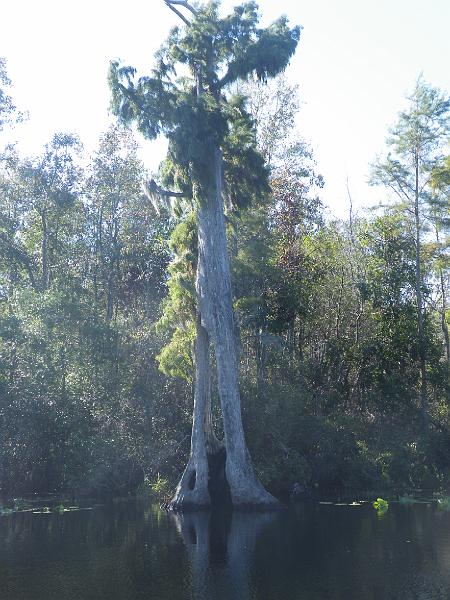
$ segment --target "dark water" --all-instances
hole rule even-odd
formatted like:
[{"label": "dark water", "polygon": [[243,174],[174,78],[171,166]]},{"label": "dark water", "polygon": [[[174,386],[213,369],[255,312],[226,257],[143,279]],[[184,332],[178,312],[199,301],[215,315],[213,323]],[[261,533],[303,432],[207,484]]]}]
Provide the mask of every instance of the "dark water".
[{"label": "dark water", "polygon": [[393,504],[381,519],[369,504],[358,506],[324,505],[311,501],[277,514],[235,514],[221,517],[197,514],[183,516],[169,515],[141,502],[134,501],[106,508],[60,514],[36,514],[24,513],[0,517],[0,600],[210,600],[331,600],[450,599],[450,513],[440,511],[435,504],[407,506]]}]

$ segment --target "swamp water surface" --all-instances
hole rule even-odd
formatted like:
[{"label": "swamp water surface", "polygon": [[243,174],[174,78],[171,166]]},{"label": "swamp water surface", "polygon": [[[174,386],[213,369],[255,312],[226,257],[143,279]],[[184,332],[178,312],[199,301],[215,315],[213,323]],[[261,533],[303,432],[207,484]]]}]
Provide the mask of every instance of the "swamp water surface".
[{"label": "swamp water surface", "polygon": [[440,511],[435,503],[406,506],[393,503],[381,518],[368,502],[358,506],[319,503],[311,500],[274,514],[235,513],[226,515],[193,514],[181,515],[168,514],[141,501],[130,501],[119,505],[55,514],[19,513],[0,517],[0,600],[271,600],[450,600],[450,512]]}]

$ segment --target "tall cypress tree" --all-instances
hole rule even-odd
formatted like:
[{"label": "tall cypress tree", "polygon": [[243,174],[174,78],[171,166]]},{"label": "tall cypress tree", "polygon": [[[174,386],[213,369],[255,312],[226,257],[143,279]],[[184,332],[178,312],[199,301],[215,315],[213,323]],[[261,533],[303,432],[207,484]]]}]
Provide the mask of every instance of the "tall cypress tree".
[{"label": "tall cypress tree", "polygon": [[[164,190],[152,181],[148,187],[149,194],[161,197],[181,197],[192,201],[197,210],[198,248],[196,284],[197,301],[194,408],[190,458],[171,505],[175,509],[196,508],[209,505],[211,500],[207,482],[215,475],[210,471],[206,430],[210,363],[209,343],[211,339],[215,354],[218,384],[224,426],[225,473],[233,506],[242,507],[271,507],[278,503],[262,486],[255,476],[243,432],[238,381],[238,361],[224,211],[224,203],[230,208],[251,202],[253,197],[267,190],[267,172],[256,149],[254,125],[245,108],[245,98],[230,94],[230,84],[253,75],[264,81],[276,75],[286,67],[297,46],[300,34],[300,27],[289,28],[286,17],[282,17],[266,29],[258,28],[258,6],[252,1],[244,3],[223,19],[219,14],[219,2],[212,1],[196,9],[184,0],[164,0],[166,5],[182,20],[183,26],[173,28],[166,42],[156,54],[156,65],[151,75],[135,80],[135,69],[112,62],[109,75],[113,112],[125,123],[134,122],[145,137],[152,139],[162,133],[168,140],[168,155],[162,167],[162,185],[171,189]],[[188,74],[182,77],[177,75],[177,70]]]}]

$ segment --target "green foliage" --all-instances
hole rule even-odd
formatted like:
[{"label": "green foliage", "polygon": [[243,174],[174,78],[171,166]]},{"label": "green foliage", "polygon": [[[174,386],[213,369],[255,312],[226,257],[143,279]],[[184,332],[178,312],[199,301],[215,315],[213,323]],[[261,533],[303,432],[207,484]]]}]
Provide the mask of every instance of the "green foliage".
[{"label": "green foliage", "polygon": [[170,335],[170,339],[156,357],[162,372],[169,376],[179,377],[189,382],[192,380],[193,364],[193,345],[195,338],[195,312],[196,306],[195,275],[197,259],[197,229],[195,212],[191,211],[181,220],[173,230],[170,237],[169,246],[172,253],[172,260],[168,267],[169,278],[167,282],[168,293],[162,305],[162,315],[157,325],[159,331]]},{"label": "green foliage", "polygon": [[0,505],[0,516],[4,516],[13,514],[14,512],[14,510],[8,507]]},{"label": "green foliage", "polygon": [[[142,468],[158,458],[159,449],[152,440],[161,438],[161,447],[169,447],[179,434],[169,425],[165,428],[166,417],[173,418],[181,405],[180,423],[184,423],[184,391],[162,381],[153,360],[162,343],[150,324],[157,319],[158,308],[165,291],[165,272],[169,256],[167,246],[168,226],[149,214],[139,189],[143,175],[130,134],[115,128],[104,134],[98,151],[83,174],[77,164],[77,142],[69,136],[57,136],[41,156],[24,162],[11,154],[0,174],[1,193],[0,200],[0,431],[3,442],[0,449],[1,487],[4,494],[67,490],[78,493],[118,494],[135,488],[142,477]],[[162,409],[172,396],[178,398],[170,408]],[[70,189],[70,197],[57,192]]]},{"label": "green foliage", "polygon": [[11,126],[25,118],[23,114],[17,111],[12,98],[8,93],[7,89],[11,86],[11,82],[7,74],[6,63],[6,59],[0,56],[0,132],[7,126]]},{"label": "green foliage", "polygon": [[381,498],[377,498],[377,500],[372,503],[374,507],[378,514],[382,514],[386,513],[389,507],[389,503],[385,500]]},{"label": "green foliage", "polygon": [[[248,444],[260,479],[273,491],[288,494],[296,483],[312,488],[396,488],[404,504],[412,501],[407,491],[421,487],[446,489],[450,481],[449,365],[444,352],[444,324],[450,322],[446,288],[448,276],[448,155],[442,134],[448,103],[443,94],[419,82],[414,93],[419,107],[403,113],[391,135],[391,154],[375,166],[374,179],[389,186],[411,186],[408,147],[420,142],[422,183],[420,256],[430,421],[426,434],[419,429],[420,354],[417,340],[416,251],[409,199],[346,222],[327,219],[319,197],[323,183],[312,154],[293,126],[299,98],[284,78],[265,85],[264,80],[283,69],[295,49],[300,31],[281,19],[267,29],[259,29],[256,3],[247,2],[222,19],[214,2],[200,8],[190,27],[174,29],[156,57],[154,71],[138,80],[134,69],[111,64],[112,111],[151,139],[163,133],[169,140],[169,152],[158,173],[158,183],[182,194],[169,221],[150,210],[140,184],[147,179],[130,132],[115,126],[103,134],[96,152],[88,161],[76,136],[57,134],[39,156],[23,159],[11,148],[2,153],[0,171],[0,491],[5,497],[40,492],[123,496],[140,488],[165,501],[189,454],[197,249],[196,209],[210,191],[212,148],[221,146],[235,307],[241,336],[242,411]],[[0,127],[13,117],[4,65],[0,61]],[[219,425],[213,381],[214,418]],[[8,514],[14,509],[2,506],[0,514]]]},{"label": "green foliage", "polygon": [[157,499],[162,500],[167,500],[171,497],[172,491],[169,484],[168,480],[165,478],[160,476],[158,472],[156,481],[151,484],[151,488],[152,492]]},{"label": "green foliage", "polygon": [[193,364],[192,351],[195,338],[195,328],[192,324],[187,330],[175,329],[170,340],[156,357],[162,372],[168,376],[181,378],[188,382],[192,382]]},{"label": "green foliage", "polygon": [[[224,162],[224,174],[231,202],[238,206],[245,205],[262,191],[267,191],[267,172],[256,149],[254,123],[247,112],[244,99],[239,95],[230,98],[226,91],[227,86],[239,79],[246,79],[252,74],[263,80],[276,75],[286,67],[297,46],[301,28],[289,29],[286,18],[282,18],[266,29],[257,29],[259,17],[255,2],[248,2],[237,8],[226,18],[219,18],[218,2],[210,2],[198,8],[195,18],[182,30],[174,28],[164,46],[156,53],[156,65],[151,76],[144,76],[135,81],[135,69],[111,63],[109,81],[112,94],[111,109],[123,123],[135,122],[139,131],[147,138],[153,139],[162,132],[168,140],[168,158],[164,171],[164,180],[174,182],[188,198],[204,201],[214,183],[213,157],[216,147],[222,150]],[[177,77],[177,63],[189,66],[189,77]]]},{"label": "green foliage", "polygon": [[441,496],[437,498],[437,504],[439,509],[446,512],[450,511],[450,498],[449,496],[441,495]]},{"label": "green foliage", "polygon": [[157,472],[156,476],[156,480],[152,480],[147,477],[146,476],[143,482],[138,489],[138,493],[142,495],[150,496],[154,500],[160,502],[168,502],[173,494],[173,490],[168,480]]}]

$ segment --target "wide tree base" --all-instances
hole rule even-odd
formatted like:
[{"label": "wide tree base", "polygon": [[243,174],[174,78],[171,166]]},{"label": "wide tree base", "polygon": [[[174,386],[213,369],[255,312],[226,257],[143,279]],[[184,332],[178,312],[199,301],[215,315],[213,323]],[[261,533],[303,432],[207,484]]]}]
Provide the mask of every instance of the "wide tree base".
[{"label": "wide tree base", "polygon": [[178,485],[174,497],[166,507],[169,510],[176,512],[189,512],[221,508],[231,508],[244,511],[271,511],[280,509],[283,505],[262,486],[255,476],[251,467],[244,470],[240,470],[227,463],[225,447],[221,447],[219,450],[207,456],[207,478],[204,474],[199,477],[195,465],[196,461],[191,457],[189,462]]},{"label": "wide tree base", "polygon": [[227,479],[229,481],[231,501],[233,508],[248,511],[270,511],[282,508],[282,504],[263,487],[252,471],[249,477],[245,477],[242,473],[236,472],[228,476]]},{"label": "wide tree base", "polygon": [[187,465],[178,485],[174,496],[167,506],[168,509],[174,511],[188,511],[205,510],[210,508],[211,504],[210,496],[208,488],[208,464],[205,456],[201,460],[191,455],[190,459]]}]

